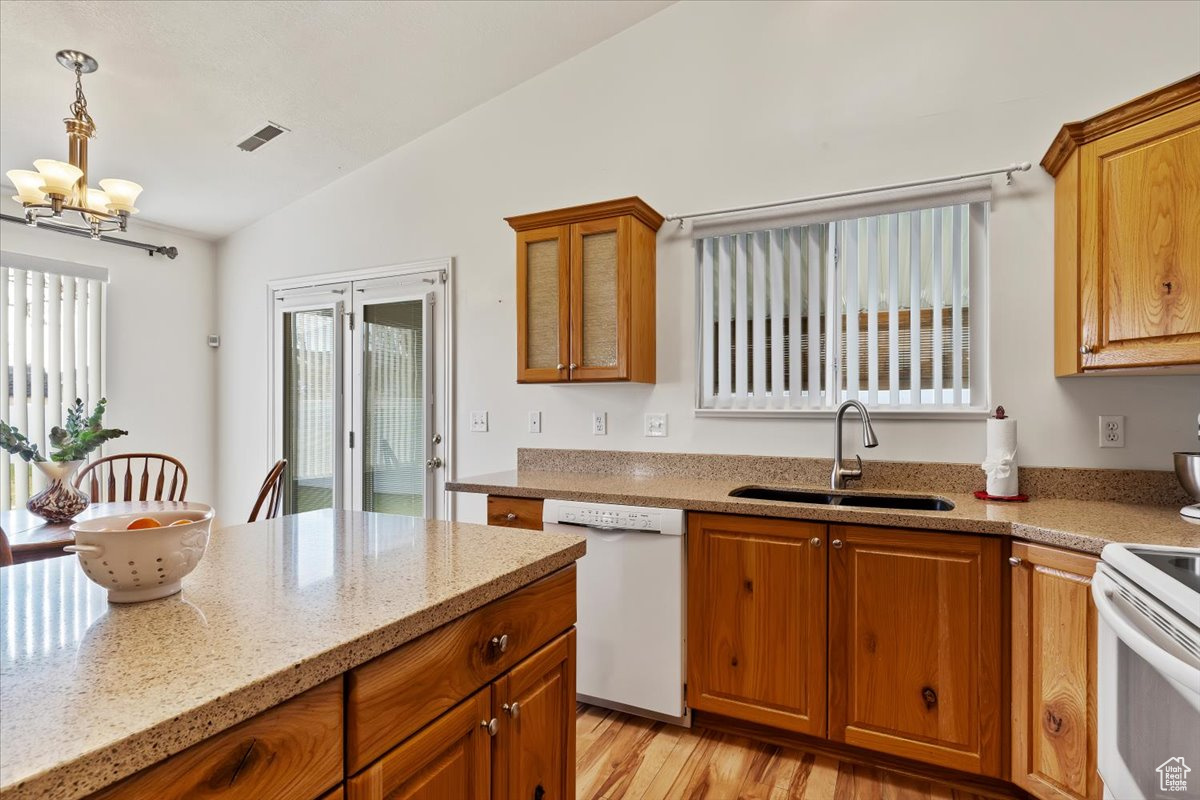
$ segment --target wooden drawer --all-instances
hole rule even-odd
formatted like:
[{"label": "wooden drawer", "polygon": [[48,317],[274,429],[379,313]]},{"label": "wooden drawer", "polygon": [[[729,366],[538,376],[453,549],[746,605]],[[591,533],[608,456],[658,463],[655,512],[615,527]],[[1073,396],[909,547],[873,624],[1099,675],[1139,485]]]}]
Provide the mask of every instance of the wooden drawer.
[{"label": "wooden drawer", "polygon": [[218,734],[91,796],[91,800],[141,797],[159,800],[204,800],[209,797],[224,800],[293,800],[317,797],[341,783],[343,776],[342,742],[343,726],[343,682],[340,676]]},{"label": "wooden drawer", "polygon": [[536,530],[542,530],[543,500],[538,498],[516,498],[489,495],[487,499],[487,521],[489,525]]},{"label": "wooden drawer", "polygon": [[[347,673],[346,742],[347,775],[357,772],[574,624],[576,617],[576,567],[572,565],[493,602]],[[494,642],[507,635],[503,652]]]}]

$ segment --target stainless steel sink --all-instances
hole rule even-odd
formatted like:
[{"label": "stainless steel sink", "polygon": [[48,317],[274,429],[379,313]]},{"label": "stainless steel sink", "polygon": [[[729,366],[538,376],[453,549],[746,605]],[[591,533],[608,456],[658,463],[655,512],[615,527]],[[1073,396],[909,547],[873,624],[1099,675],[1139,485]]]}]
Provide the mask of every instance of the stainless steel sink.
[{"label": "stainless steel sink", "polygon": [[890,509],[936,511],[948,511],[954,509],[954,504],[942,498],[927,496],[903,495],[885,495],[850,493],[836,493],[751,485],[738,488],[730,492],[731,497],[838,506]]}]

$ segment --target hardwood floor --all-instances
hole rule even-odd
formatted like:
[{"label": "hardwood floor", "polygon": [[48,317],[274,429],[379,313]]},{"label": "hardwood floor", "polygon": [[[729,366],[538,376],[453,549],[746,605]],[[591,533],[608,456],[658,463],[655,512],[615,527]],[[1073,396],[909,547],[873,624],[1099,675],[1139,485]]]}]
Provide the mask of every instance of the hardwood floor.
[{"label": "hardwood floor", "polygon": [[918,779],[712,731],[688,729],[637,718],[599,708],[580,705],[577,717],[577,796],[578,800],[883,800],[977,800],[976,796]]}]

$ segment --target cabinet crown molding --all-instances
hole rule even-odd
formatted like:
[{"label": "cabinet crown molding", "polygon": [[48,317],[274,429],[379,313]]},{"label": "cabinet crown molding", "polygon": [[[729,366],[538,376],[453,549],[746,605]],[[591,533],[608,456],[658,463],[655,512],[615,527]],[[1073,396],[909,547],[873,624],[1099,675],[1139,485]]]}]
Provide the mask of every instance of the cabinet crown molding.
[{"label": "cabinet crown molding", "polygon": [[1067,123],[1062,126],[1039,164],[1052,176],[1057,177],[1069,158],[1080,146],[1200,100],[1200,73],[1196,73],[1174,83],[1147,93],[1085,120]]},{"label": "cabinet crown molding", "polygon": [[636,195],[611,200],[564,208],[509,217],[504,218],[514,231],[522,231],[609,218],[624,215],[631,215],[656,232],[661,226],[665,218]]}]

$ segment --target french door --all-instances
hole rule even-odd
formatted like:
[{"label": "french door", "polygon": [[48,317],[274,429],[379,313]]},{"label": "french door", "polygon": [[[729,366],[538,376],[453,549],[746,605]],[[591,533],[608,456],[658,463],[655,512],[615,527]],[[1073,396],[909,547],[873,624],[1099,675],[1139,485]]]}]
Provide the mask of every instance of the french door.
[{"label": "french door", "polygon": [[285,514],[324,508],[341,508],[433,518],[447,518],[444,478],[448,449],[446,438],[448,364],[446,311],[446,271],[438,269],[274,290],[273,385],[273,448],[277,457],[288,459],[284,495]]}]

